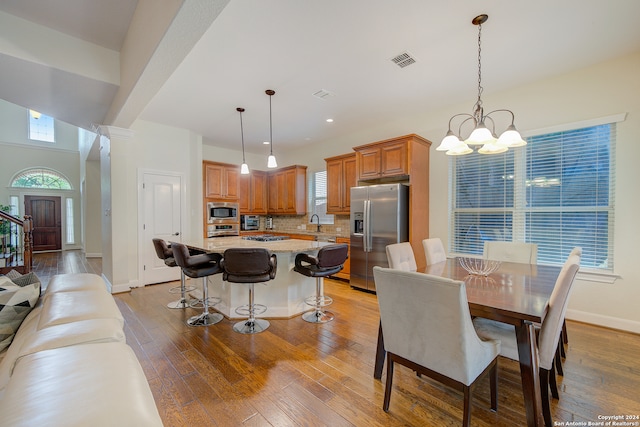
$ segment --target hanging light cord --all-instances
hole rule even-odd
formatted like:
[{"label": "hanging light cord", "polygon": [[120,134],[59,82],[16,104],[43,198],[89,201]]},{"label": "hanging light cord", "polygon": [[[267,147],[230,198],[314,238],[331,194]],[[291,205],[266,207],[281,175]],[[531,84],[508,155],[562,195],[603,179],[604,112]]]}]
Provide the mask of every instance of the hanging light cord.
[{"label": "hanging light cord", "polygon": [[242,150],[243,156],[243,164],[245,164],[246,163],[245,158],[244,139],[243,132],[243,124],[242,115],[242,111],[240,111],[240,115],[241,133]]},{"label": "hanging light cord", "polygon": [[481,82],[482,77],[481,58],[481,35],[482,23],[479,23],[478,26],[478,96],[477,101],[474,107],[474,115],[477,115],[476,120],[481,121],[482,117],[482,103],[481,96],[483,89]]},{"label": "hanging light cord", "polygon": [[270,111],[269,109],[270,115],[270,154],[273,155],[273,147],[272,128],[272,104],[271,106],[272,95],[270,94],[269,93]]}]

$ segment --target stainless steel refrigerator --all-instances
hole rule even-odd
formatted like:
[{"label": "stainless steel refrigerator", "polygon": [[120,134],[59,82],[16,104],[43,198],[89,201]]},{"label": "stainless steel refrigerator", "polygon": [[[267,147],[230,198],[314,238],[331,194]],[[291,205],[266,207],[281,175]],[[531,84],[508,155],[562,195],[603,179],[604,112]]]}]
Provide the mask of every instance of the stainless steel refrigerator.
[{"label": "stainless steel refrigerator", "polygon": [[351,187],[350,228],[350,286],[375,292],[375,284],[373,278],[373,266],[388,267],[386,252],[386,246],[390,244],[408,241],[408,226],[409,198],[408,187],[402,184],[383,184],[379,185]]}]

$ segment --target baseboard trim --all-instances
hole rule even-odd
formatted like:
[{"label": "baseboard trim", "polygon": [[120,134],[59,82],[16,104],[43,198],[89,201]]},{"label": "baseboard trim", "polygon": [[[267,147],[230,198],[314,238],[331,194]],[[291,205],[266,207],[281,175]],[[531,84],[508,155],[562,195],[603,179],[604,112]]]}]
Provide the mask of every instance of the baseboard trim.
[{"label": "baseboard trim", "polygon": [[568,309],[566,313],[566,318],[568,319],[590,324],[633,333],[640,334],[640,322],[636,321],[607,316],[581,311]]},{"label": "baseboard trim", "polygon": [[85,257],[88,258],[102,258],[102,254],[100,253],[85,253]]}]

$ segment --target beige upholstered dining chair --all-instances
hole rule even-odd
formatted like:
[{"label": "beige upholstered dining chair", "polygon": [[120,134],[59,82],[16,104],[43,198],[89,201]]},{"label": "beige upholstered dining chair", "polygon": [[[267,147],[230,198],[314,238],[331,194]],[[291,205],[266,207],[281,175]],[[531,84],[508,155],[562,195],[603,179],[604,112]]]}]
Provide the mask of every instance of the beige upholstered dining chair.
[{"label": "beige upholstered dining chair", "polygon": [[384,339],[384,347],[387,353],[387,373],[383,409],[388,412],[392,387],[394,363],[399,363],[421,374],[428,376],[450,387],[463,391],[464,395],[463,426],[469,426],[471,415],[471,391],[477,379],[486,373],[490,374],[491,408],[497,411],[497,357],[500,351],[500,341],[480,339],[473,327],[468,304],[464,282],[421,273],[378,267],[373,268]]},{"label": "beige upholstered dining chair", "polygon": [[422,242],[426,258],[426,264],[430,265],[446,261],[446,252],[444,248],[443,244],[440,238],[430,238],[422,240]]},{"label": "beige upholstered dining chair", "polygon": [[391,244],[386,246],[386,251],[389,268],[407,271],[417,271],[417,266],[413,250],[409,242],[403,242],[401,243]]},{"label": "beige upholstered dining chair", "polygon": [[483,254],[483,258],[492,260],[530,264],[537,264],[537,244],[531,243],[516,242],[496,241],[487,241],[484,243]]},{"label": "beige upholstered dining chair", "polygon": [[[549,390],[550,384],[555,398],[558,392],[555,380],[555,358],[560,339],[571,288],[579,268],[580,257],[574,254],[569,256],[558,277],[550,298],[548,311],[539,330],[538,345],[539,371],[543,414],[546,427],[552,426],[549,398]],[[473,323],[479,336],[488,339],[496,339],[501,341],[501,350],[500,354],[514,360],[519,360],[515,330],[514,326],[487,319],[475,318]]]}]

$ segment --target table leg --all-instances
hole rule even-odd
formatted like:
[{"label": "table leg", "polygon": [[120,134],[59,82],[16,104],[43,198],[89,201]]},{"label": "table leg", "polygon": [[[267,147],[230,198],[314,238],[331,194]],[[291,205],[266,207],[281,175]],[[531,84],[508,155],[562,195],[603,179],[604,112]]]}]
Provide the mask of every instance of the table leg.
[{"label": "table leg", "polygon": [[381,379],[386,352],[384,348],[384,343],[381,323],[380,321],[379,327],[377,345],[375,361],[374,372],[374,379]]},{"label": "table leg", "polygon": [[526,410],[527,426],[532,427],[543,427],[544,423],[542,411],[540,388],[539,369],[537,355],[537,349],[535,337],[535,332],[533,324],[529,322],[524,322],[516,328],[519,357],[525,408]]}]

